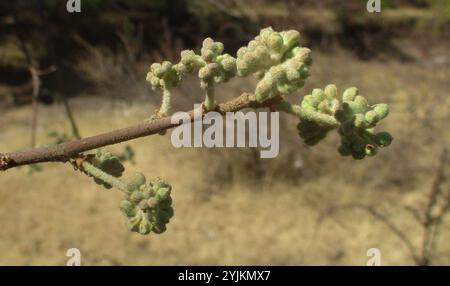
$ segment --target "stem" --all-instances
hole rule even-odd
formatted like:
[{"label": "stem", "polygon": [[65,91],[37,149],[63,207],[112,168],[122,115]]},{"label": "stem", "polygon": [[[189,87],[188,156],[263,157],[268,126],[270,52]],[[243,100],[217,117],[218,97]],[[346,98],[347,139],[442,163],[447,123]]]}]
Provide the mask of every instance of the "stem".
[{"label": "stem", "polygon": [[171,94],[170,90],[169,90],[164,87],[163,92],[163,98],[161,106],[159,112],[162,116],[167,116],[170,110],[171,106]]},{"label": "stem", "polygon": [[215,109],[216,105],[215,96],[215,92],[214,87],[212,84],[208,84],[206,88],[205,105],[205,107],[206,111],[210,111]]},{"label": "stem", "polygon": [[304,108],[299,105],[292,104],[286,101],[282,101],[276,105],[276,109],[296,116],[300,118],[300,120],[309,121],[313,121],[321,125],[330,127],[335,128],[339,127],[339,122],[332,116],[324,114],[311,110]]},{"label": "stem", "polygon": [[90,175],[110,185],[115,187],[121,191],[125,192],[129,192],[125,183],[119,179],[105,172],[86,161],[85,160],[82,164],[83,170],[84,171]]},{"label": "stem", "polygon": [[[51,146],[31,149],[23,151],[13,152],[2,154],[0,152],[0,171],[4,171],[8,169],[23,165],[47,162],[66,162],[83,152],[123,142],[142,137],[153,135],[165,130],[176,127],[184,123],[183,121],[172,121],[170,117],[163,117],[149,122],[145,122],[129,127],[112,131],[94,136],[71,141]],[[214,111],[224,114],[227,112],[234,112],[246,108],[257,108],[274,106],[274,104],[279,102],[281,98],[276,98],[261,103],[257,101],[253,94],[245,93],[225,103],[218,104]],[[192,121],[198,119],[193,110],[186,112]]]}]

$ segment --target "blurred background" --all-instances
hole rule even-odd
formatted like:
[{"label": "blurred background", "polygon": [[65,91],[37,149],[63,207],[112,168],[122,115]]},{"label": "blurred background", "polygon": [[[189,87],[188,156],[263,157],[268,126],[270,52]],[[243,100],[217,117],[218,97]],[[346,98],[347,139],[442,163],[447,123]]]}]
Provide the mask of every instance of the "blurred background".
[{"label": "blurred background", "polygon": [[[226,52],[233,54],[266,27],[271,26],[276,30],[295,29],[301,32],[303,45],[312,49],[313,63],[310,79],[298,95],[308,94],[314,88],[334,83],[341,92],[347,87],[357,86],[370,103],[386,102],[390,105],[390,114],[378,127],[394,135],[394,142],[374,157],[356,161],[338,154],[339,137],[335,132],[313,148],[304,145],[296,133],[296,119],[281,115],[280,155],[272,160],[260,159],[258,149],[241,149],[172,148],[169,135],[144,138],[105,148],[124,158],[128,175],[139,170],[149,178],[160,176],[173,185],[175,215],[164,234],[145,236],[128,232],[118,206],[122,196],[119,192],[100,188],[70,166],[57,163],[17,168],[0,174],[0,265],[65,265],[67,248],[80,248],[82,265],[242,265],[366,265],[368,248],[379,248],[383,265],[435,265],[450,264],[450,224],[447,215],[450,209],[450,159],[445,150],[450,141],[450,2],[445,0],[382,0],[382,13],[367,13],[366,1],[308,0],[303,1],[221,0],[81,0],[81,13],[67,13],[65,0],[30,1],[1,1],[0,9],[0,152],[6,152],[53,144],[133,125],[149,117],[158,106],[162,94],[152,91],[144,76],[151,63],[165,59],[177,62],[182,49],[200,49],[202,40],[207,36],[224,43]],[[203,98],[198,79],[191,77],[174,91],[174,110],[189,110]],[[235,79],[218,87],[218,100],[223,101],[255,88],[256,79]]]}]

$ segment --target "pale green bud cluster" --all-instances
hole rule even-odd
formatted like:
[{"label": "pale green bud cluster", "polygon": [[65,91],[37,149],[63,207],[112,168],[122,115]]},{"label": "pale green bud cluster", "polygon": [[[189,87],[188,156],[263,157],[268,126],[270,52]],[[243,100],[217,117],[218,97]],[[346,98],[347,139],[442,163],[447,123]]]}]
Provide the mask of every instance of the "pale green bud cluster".
[{"label": "pale green bud cluster", "polygon": [[201,81],[201,87],[206,90],[206,96],[205,105],[209,110],[215,106],[213,83],[219,83],[226,82],[235,76],[237,72],[236,63],[236,59],[228,54],[223,54],[224,47],[222,43],[213,41],[211,38],[206,38],[203,42],[200,55],[195,54],[193,50],[185,50],[181,52],[181,59],[179,63],[174,65],[167,61],[161,63],[156,63],[152,64],[150,70],[147,75],[147,81],[149,81],[154,89],[159,89],[163,90],[163,101],[158,115],[166,115],[170,108],[170,89],[178,85],[185,75],[198,70],[198,76]]},{"label": "pale green bud cluster", "polygon": [[222,43],[213,41],[211,38],[207,38],[203,41],[203,45],[201,51],[201,57],[205,64],[199,70],[198,75],[201,80],[201,84],[202,88],[206,88],[210,86],[214,83],[221,83],[227,81],[236,75],[236,59],[228,54],[223,54],[224,47]]},{"label": "pale green bud cluster", "polygon": [[288,95],[293,93],[303,86],[308,77],[312,63],[310,49],[300,46],[300,34],[294,30],[278,32],[269,27],[261,30],[259,35],[249,42],[247,46],[239,49],[235,58],[227,54],[223,54],[224,48],[223,44],[208,38],[203,41],[200,56],[191,50],[186,50],[181,53],[181,61],[173,66],[169,61],[161,64],[153,64],[147,78],[154,88],[160,88],[164,90],[163,102],[160,111],[157,115],[166,114],[170,106],[170,93],[168,89],[177,85],[184,75],[198,70],[198,76],[201,81],[201,86],[205,91],[204,107],[206,111],[214,110],[216,104],[214,92],[214,83],[220,83],[225,82],[235,76],[241,76],[256,75],[259,80],[255,89],[255,97],[258,102],[264,102],[274,98],[280,99],[281,101],[268,102],[268,105],[295,115],[299,117],[300,122],[297,126],[299,135],[307,145],[315,145],[324,138],[330,130],[337,128],[342,140],[338,151],[344,156],[351,155],[356,159],[360,159],[376,154],[378,148],[389,145],[393,139],[387,132],[374,133],[374,128],[377,123],[388,115],[388,108],[386,104],[369,105],[364,97],[360,96],[357,89],[353,87],[345,90],[341,103],[337,97],[337,89],[335,85],[329,85],[323,89],[314,89],[311,94],[305,96],[300,105],[293,105],[284,100],[283,95]]},{"label": "pale green bud cluster", "polygon": [[309,70],[312,62],[309,49],[300,47],[300,35],[297,31],[293,30],[277,32],[270,28],[264,28],[254,40],[250,41],[247,47],[240,48],[237,53],[237,71],[239,76],[246,76],[251,74],[255,74],[261,79],[257,86],[255,92],[256,98],[260,103],[279,94],[291,94],[304,85],[304,82],[309,75]]},{"label": "pale green bud cluster", "polygon": [[391,135],[386,132],[374,133],[374,128],[378,122],[388,115],[388,106],[385,104],[378,104],[370,106],[365,98],[359,94],[358,89],[354,87],[349,88],[343,92],[342,105],[337,98],[337,89],[335,85],[327,85],[324,90],[320,89],[314,89],[311,94],[305,96],[297,112],[300,118],[300,122],[297,127],[300,136],[307,145],[314,145],[326,137],[327,133],[333,129],[338,128],[338,132],[341,136],[341,144],[338,150],[343,156],[347,156],[351,155],[355,159],[362,159],[366,156],[374,156],[377,152],[378,148],[387,146],[391,143],[392,139]]},{"label": "pale green bud cluster", "polygon": [[120,208],[129,221],[127,223],[130,230],[145,235],[151,233],[151,232],[159,234],[164,232],[168,223],[173,216],[174,212],[172,207],[171,186],[167,183],[160,180],[147,184],[145,182],[145,178],[142,174],[138,173],[132,179],[127,181],[127,187],[129,191],[126,196],[125,200],[121,201]]},{"label": "pale green bud cluster", "polygon": [[262,102],[278,95],[286,95],[294,92],[303,86],[306,79],[309,75],[309,70],[312,63],[309,49],[300,47],[300,33],[294,30],[278,32],[269,27],[261,30],[260,34],[245,47],[239,48],[236,59],[227,53],[223,54],[224,48],[223,44],[207,38],[203,41],[200,56],[191,50],[181,51],[181,59],[179,63],[174,65],[170,62],[156,63],[151,65],[150,71],[147,75],[147,79],[154,89],[160,89],[164,91],[163,101],[158,116],[166,115],[170,108],[170,89],[178,85],[185,75],[198,70],[198,76],[201,82],[201,87],[206,90],[205,99],[205,110],[212,110],[215,106],[214,84],[226,82],[237,75],[243,77],[255,73],[260,80],[256,87],[255,94],[257,101]]},{"label": "pale green bud cluster", "polygon": [[280,32],[276,32],[270,27],[260,30],[260,34],[245,47],[240,48],[237,53],[237,68],[239,76],[246,76],[252,74],[258,73],[261,75],[273,66],[280,64],[292,56],[290,52],[293,49],[300,46],[299,39],[300,41],[300,35],[298,31],[292,30]]},{"label": "pale green bud cluster", "polygon": [[260,102],[262,102],[268,99],[272,98],[278,94],[291,94],[304,85],[306,79],[309,75],[309,70],[311,65],[310,50],[306,48],[296,48],[292,51],[293,57],[278,65],[271,67],[264,75],[260,82],[257,84],[255,92],[256,99]]},{"label": "pale green bud cluster", "polygon": [[203,60],[201,56],[197,55],[194,51],[190,50],[183,50],[181,53],[181,59],[179,65],[178,63],[178,68],[179,72],[183,75],[187,73],[191,73],[194,71],[199,69],[205,65],[205,61]]},{"label": "pale green bud cluster", "polygon": [[341,145],[338,150],[342,155],[347,156],[351,155],[355,159],[361,159],[367,156],[372,156],[376,154],[379,147],[383,147],[387,146],[391,143],[392,139],[391,135],[386,132],[374,133],[374,128],[378,122],[387,116],[389,112],[387,104],[378,104],[370,106],[365,98],[360,95],[357,88],[351,87],[346,90],[343,94],[343,99],[342,108],[336,111],[335,117],[341,124],[338,131],[342,138]]},{"label": "pale green bud cluster", "polygon": [[[317,88],[313,90],[311,94],[304,96],[300,107],[305,111],[313,113],[318,113],[326,115],[333,116],[339,107],[339,101],[337,98],[337,89],[335,85],[331,84],[326,86],[324,90]],[[311,146],[316,144],[326,137],[327,133],[335,127],[323,124],[319,121],[315,120],[313,116],[303,118],[297,126],[299,134],[306,144]]]},{"label": "pale green bud cluster", "polygon": [[198,70],[198,75],[202,82],[203,88],[214,83],[219,83],[227,81],[236,75],[236,59],[228,54],[223,54],[224,47],[222,43],[213,41],[211,38],[206,38],[203,42],[201,50],[201,55],[197,55],[193,50],[185,50],[181,52],[181,59],[179,63],[175,65],[167,61],[160,64],[156,63],[152,64],[150,71],[147,75],[147,79],[153,87],[161,89],[175,87],[182,79],[184,75]]},{"label": "pale green bud cluster", "polygon": [[161,63],[154,63],[150,66],[150,70],[147,74],[146,80],[151,84],[153,89],[169,89],[174,87],[178,85],[182,78],[180,73],[178,70],[177,66],[168,61],[165,61]]},{"label": "pale green bud cluster", "polygon": [[[109,152],[98,149],[94,157],[91,161],[92,165],[106,173],[117,178],[122,176],[125,169],[118,157],[115,156]],[[94,177],[94,181],[98,184],[103,186],[108,189],[112,189],[112,186],[98,178]]]}]

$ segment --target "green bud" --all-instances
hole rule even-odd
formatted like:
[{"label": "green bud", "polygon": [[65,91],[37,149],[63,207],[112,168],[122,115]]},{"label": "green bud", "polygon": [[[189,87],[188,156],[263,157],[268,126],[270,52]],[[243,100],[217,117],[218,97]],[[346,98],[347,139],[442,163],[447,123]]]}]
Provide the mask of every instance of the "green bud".
[{"label": "green bud", "polygon": [[131,202],[127,200],[123,200],[120,204],[120,210],[128,217],[132,217],[136,215],[135,208],[135,207]]},{"label": "green bud", "polygon": [[353,125],[354,127],[362,129],[365,128],[366,124],[365,123],[365,118],[363,114],[359,113],[360,114],[356,114],[354,117]]},{"label": "green bud", "polygon": [[139,225],[139,230],[138,232],[143,235],[149,234],[152,228],[152,227],[148,220],[146,219],[142,219]]},{"label": "green bud", "polygon": [[157,189],[156,194],[156,196],[157,200],[162,201],[166,200],[170,195],[170,188],[166,187],[164,187]]},{"label": "green bud", "polygon": [[223,59],[220,59],[220,63],[224,71],[234,73],[236,73],[236,59],[227,54],[225,54],[224,56],[223,54]]},{"label": "green bud", "polygon": [[145,184],[146,179],[145,177],[142,173],[136,172],[130,177],[125,180],[124,181],[126,185],[128,190],[131,191],[139,189],[140,187],[141,186]]},{"label": "green bud", "polygon": [[139,191],[135,191],[130,194],[130,199],[133,203],[138,204],[143,198],[143,194]]},{"label": "green bud", "polygon": [[204,67],[200,69],[198,75],[201,80],[207,82],[209,82],[213,80],[215,76],[217,76],[219,72],[219,65],[216,63],[209,63]]},{"label": "green bud", "polygon": [[149,207],[146,200],[141,200],[138,204],[139,208],[144,211],[148,209]]},{"label": "green bud", "polygon": [[168,61],[163,61],[161,65],[161,68],[160,75],[164,75],[162,74],[166,73],[171,70],[172,66],[172,63]]},{"label": "green bud", "polygon": [[153,209],[157,207],[159,203],[159,202],[156,198],[152,197],[153,198],[149,198],[147,201],[147,205],[148,205],[150,209]]},{"label": "green bud", "polygon": [[386,104],[377,104],[373,106],[374,113],[375,112],[376,112],[380,121],[382,119],[384,118],[388,115],[389,111],[388,105]]},{"label": "green bud", "polygon": [[359,93],[358,89],[355,87],[351,87],[347,89],[346,89],[343,94],[343,101],[353,101],[354,99]]},{"label": "green bud", "polygon": [[323,90],[318,88],[314,88],[316,89],[313,89],[312,94],[313,97],[317,99],[316,100],[320,102],[321,101],[325,99],[325,94]]},{"label": "green bud", "polygon": [[367,100],[362,96],[358,95],[354,97],[354,103],[359,106],[361,110],[363,110],[367,109],[368,105],[368,104]]},{"label": "green bud", "polygon": [[216,57],[220,55],[223,51],[224,47],[222,43],[213,41],[211,38],[206,38],[203,42],[203,43],[201,51],[201,56],[205,61],[209,63],[214,61]]},{"label": "green bud", "polygon": [[270,50],[272,50],[276,52],[280,52],[282,51],[284,42],[282,37],[280,34],[276,33],[271,33],[267,40],[267,44]]},{"label": "green bud", "polygon": [[390,145],[393,139],[391,135],[387,132],[382,132],[375,134],[374,139],[377,145],[381,147],[385,147]]},{"label": "green bud", "polygon": [[367,105],[362,102],[361,100],[357,101],[356,100],[354,101],[343,102],[343,106],[347,107],[347,110],[344,110],[349,114],[363,113],[366,112],[367,108]]},{"label": "green bud", "polygon": [[377,112],[373,111],[375,110],[371,110],[367,112],[364,116],[366,121],[370,124],[374,124],[378,122],[379,120]]},{"label": "green bud", "polygon": [[135,216],[129,219],[128,220],[127,225],[128,223],[128,228],[132,231],[138,231],[139,229],[140,224],[143,218],[142,215],[144,213],[140,212],[137,212]]},{"label": "green bud", "polygon": [[336,98],[337,96],[337,88],[334,84],[330,84],[325,87],[324,92],[328,100],[332,100]]},{"label": "green bud", "polygon": [[201,56],[195,54],[194,51],[190,50],[185,50],[181,52],[181,63],[186,67],[186,71],[189,73],[193,72],[195,70],[199,69],[205,65],[206,64],[202,58],[201,57]]},{"label": "green bud", "polygon": [[290,31],[281,32],[281,33],[285,47],[287,48],[285,49],[290,49],[298,45],[299,45],[300,38],[300,34],[298,31],[294,30],[288,30]]}]

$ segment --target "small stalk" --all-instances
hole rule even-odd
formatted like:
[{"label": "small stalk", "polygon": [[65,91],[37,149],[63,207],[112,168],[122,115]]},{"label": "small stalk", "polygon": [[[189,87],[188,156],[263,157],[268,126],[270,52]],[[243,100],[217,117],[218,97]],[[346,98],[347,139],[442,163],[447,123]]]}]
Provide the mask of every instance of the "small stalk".
[{"label": "small stalk", "polygon": [[205,101],[205,105],[206,111],[210,111],[215,109],[216,105],[215,96],[215,92],[214,87],[215,86],[207,84],[209,85],[206,88]]},{"label": "small stalk", "polygon": [[128,193],[128,189],[126,184],[121,180],[107,173],[96,167],[92,164],[86,161],[85,160],[82,164],[83,170],[90,175],[114,187],[115,187],[123,192]]},{"label": "small stalk", "polygon": [[339,127],[339,122],[332,116],[313,111],[302,107],[299,105],[292,104],[286,101],[281,101],[276,107],[277,110],[285,112],[296,116],[300,118],[300,120],[304,120],[313,121],[323,126],[328,126],[334,128]]},{"label": "small stalk", "polygon": [[171,106],[171,91],[164,87],[163,92],[163,97],[161,106],[159,112],[162,116],[167,116],[170,110]]}]

